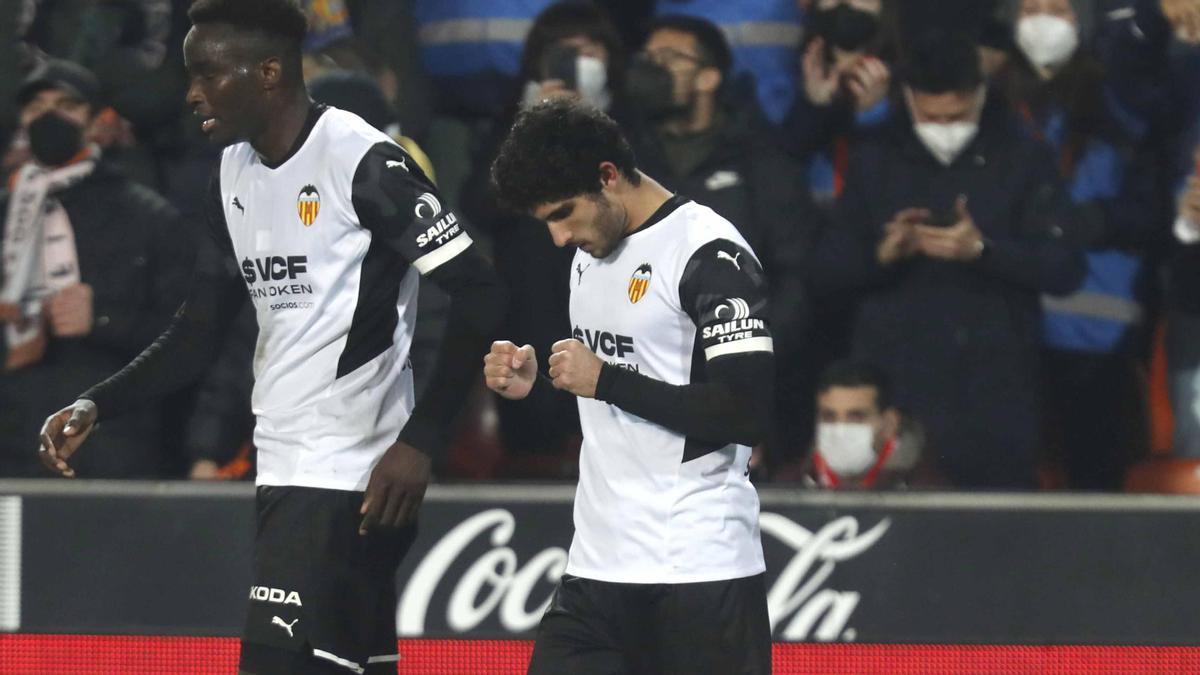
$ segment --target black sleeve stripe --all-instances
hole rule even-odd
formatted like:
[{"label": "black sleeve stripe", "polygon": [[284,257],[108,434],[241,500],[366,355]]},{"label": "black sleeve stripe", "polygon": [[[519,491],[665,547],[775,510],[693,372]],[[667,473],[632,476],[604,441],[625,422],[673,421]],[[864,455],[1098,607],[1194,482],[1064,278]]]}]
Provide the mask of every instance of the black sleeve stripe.
[{"label": "black sleeve stripe", "polygon": [[768,317],[768,287],[762,268],[748,250],[733,241],[720,239],[708,243],[697,250],[689,260],[680,281],[680,297],[682,305],[697,327],[701,345],[707,360],[751,352],[774,352]]},{"label": "black sleeve stripe", "polygon": [[390,246],[423,275],[427,275],[468,248],[473,242],[455,213],[445,208],[435,188],[408,154],[396,144],[381,142],[371,148],[359,163],[352,184],[352,202],[361,225]]}]

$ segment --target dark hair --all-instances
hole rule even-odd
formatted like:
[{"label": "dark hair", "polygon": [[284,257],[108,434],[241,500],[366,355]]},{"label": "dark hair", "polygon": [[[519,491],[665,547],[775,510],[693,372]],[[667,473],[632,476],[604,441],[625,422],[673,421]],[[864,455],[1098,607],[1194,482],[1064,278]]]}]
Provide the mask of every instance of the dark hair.
[{"label": "dark hair", "polygon": [[513,210],[527,212],[542,204],[567,199],[581,194],[598,195],[601,190],[599,168],[601,162],[612,162],[633,185],[640,182],[633,150],[615,122],[603,112],[591,106],[564,99],[554,99],[524,110],[517,117],[492,166],[492,180],[500,201]]},{"label": "dark hair", "polygon": [[918,35],[905,46],[900,71],[902,81],[914,90],[925,93],[940,94],[955,92],[964,92],[978,88],[984,81],[977,44],[970,34],[962,31],[930,30]]},{"label": "dark hair", "polygon": [[188,16],[194,25],[219,23],[228,24],[244,30],[257,32],[269,37],[286,41],[288,50],[294,50],[294,55],[298,56],[308,28],[306,15],[295,0],[196,0],[188,10]]},{"label": "dark hair", "polygon": [[704,65],[717,68],[724,76],[730,70],[733,60],[732,52],[724,34],[718,26],[705,19],[686,15],[667,15],[657,18],[650,24],[646,32],[647,37],[660,30],[672,30],[690,34],[696,41]]},{"label": "dark hair", "polygon": [[608,52],[607,77],[610,90],[618,90],[625,74],[625,59],[624,48],[616,25],[604,9],[589,1],[583,0],[567,0],[549,6],[537,16],[526,38],[521,58],[520,73],[524,81],[540,79],[541,61],[548,47],[561,40],[573,37],[583,36],[603,44]]},{"label": "dark hair", "polygon": [[824,393],[834,387],[873,387],[876,391],[876,401],[878,409],[882,411],[892,407],[892,393],[891,380],[883,369],[871,363],[855,360],[841,360],[831,364],[823,371],[818,381],[817,393]]}]

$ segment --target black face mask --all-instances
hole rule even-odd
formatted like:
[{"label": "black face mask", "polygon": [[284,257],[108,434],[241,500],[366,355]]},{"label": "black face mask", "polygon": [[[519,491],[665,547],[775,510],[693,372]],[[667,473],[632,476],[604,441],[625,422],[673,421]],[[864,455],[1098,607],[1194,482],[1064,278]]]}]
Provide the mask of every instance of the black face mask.
[{"label": "black face mask", "polygon": [[846,51],[854,51],[862,48],[878,31],[878,19],[876,15],[842,4],[831,9],[820,10],[812,14],[810,24],[813,32],[824,39],[826,43]]},{"label": "black face mask", "polygon": [[675,103],[674,98],[675,85],[673,75],[666,68],[643,56],[634,59],[627,74],[626,91],[630,103],[639,113],[652,120],[658,121],[687,112],[687,107]]},{"label": "black face mask", "polygon": [[47,166],[59,166],[64,164],[77,154],[83,146],[83,129],[75,123],[54,112],[46,112],[31,122],[27,130],[31,152],[40,163]]}]

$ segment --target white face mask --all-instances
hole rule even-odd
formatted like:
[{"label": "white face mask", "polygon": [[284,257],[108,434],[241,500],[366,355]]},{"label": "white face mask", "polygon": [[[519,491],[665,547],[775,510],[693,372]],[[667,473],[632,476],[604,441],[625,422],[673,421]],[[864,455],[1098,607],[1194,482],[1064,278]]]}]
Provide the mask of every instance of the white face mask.
[{"label": "white face mask", "polygon": [[941,164],[948,166],[957,158],[978,133],[978,124],[974,122],[956,122],[952,123],[914,123],[914,130],[920,140]]},{"label": "white face mask", "polygon": [[878,459],[874,446],[875,434],[874,427],[868,424],[854,423],[820,423],[818,427],[817,448],[832,472],[840,476],[853,477],[866,473]]},{"label": "white face mask", "polygon": [[1047,69],[1060,66],[1069,60],[1078,47],[1078,29],[1070,22],[1062,18],[1046,14],[1037,14],[1019,19],[1017,26],[1017,43],[1030,62],[1038,68]]},{"label": "white face mask", "polygon": [[602,110],[607,110],[610,103],[610,96],[607,90],[607,67],[605,63],[597,58],[589,56],[578,56],[576,63],[577,90],[582,100]]},{"label": "white face mask", "polygon": [[[611,104],[611,96],[607,89],[607,67],[603,61],[594,57],[581,55],[576,58],[576,84],[575,91],[583,102],[603,111],[607,111]],[[535,80],[526,83],[521,107],[532,107],[543,100],[541,93],[541,84]]]}]

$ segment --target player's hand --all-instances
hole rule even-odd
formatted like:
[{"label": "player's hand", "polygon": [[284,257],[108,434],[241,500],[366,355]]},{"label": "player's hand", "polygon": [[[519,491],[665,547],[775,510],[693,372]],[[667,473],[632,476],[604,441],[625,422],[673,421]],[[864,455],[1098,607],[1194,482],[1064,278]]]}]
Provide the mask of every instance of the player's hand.
[{"label": "player's hand", "polygon": [[947,228],[919,225],[915,227],[917,243],[921,252],[928,257],[942,260],[964,262],[977,259],[983,251],[983,239],[982,234],[975,224],[967,208],[967,198],[961,195],[956,202],[957,223]]},{"label": "player's hand", "polygon": [[53,335],[64,338],[81,337],[90,334],[93,328],[94,316],[93,290],[90,285],[80,283],[68,287],[58,292],[47,301],[45,311],[49,319],[50,329]]},{"label": "player's hand", "polygon": [[916,224],[930,218],[930,213],[927,209],[909,208],[898,212],[889,223],[884,226],[884,236],[877,247],[876,258],[880,265],[887,266],[910,257],[918,251],[915,233]]},{"label": "player's hand", "polygon": [[360,512],[363,516],[358,533],[363,536],[376,527],[396,528],[409,524],[415,520],[431,477],[431,461],[428,455],[401,441],[396,441],[384,454],[371,473]]},{"label": "player's hand", "polygon": [[576,338],[557,341],[552,347],[552,353],[548,361],[550,367],[549,374],[555,387],[580,397],[591,398],[595,397],[596,385],[604,362]]},{"label": "player's hand", "polygon": [[45,421],[40,434],[39,458],[48,469],[64,477],[73,478],[76,474],[67,462],[87,438],[95,427],[98,411],[93,401],[81,399],[52,415]]},{"label": "player's hand", "polygon": [[532,346],[526,345],[519,348],[513,343],[508,341],[497,341],[492,344],[491,349],[484,359],[484,370],[485,382],[489,389],[510,400],[524,399],[531,391],[537,376],[536,352]]}]

